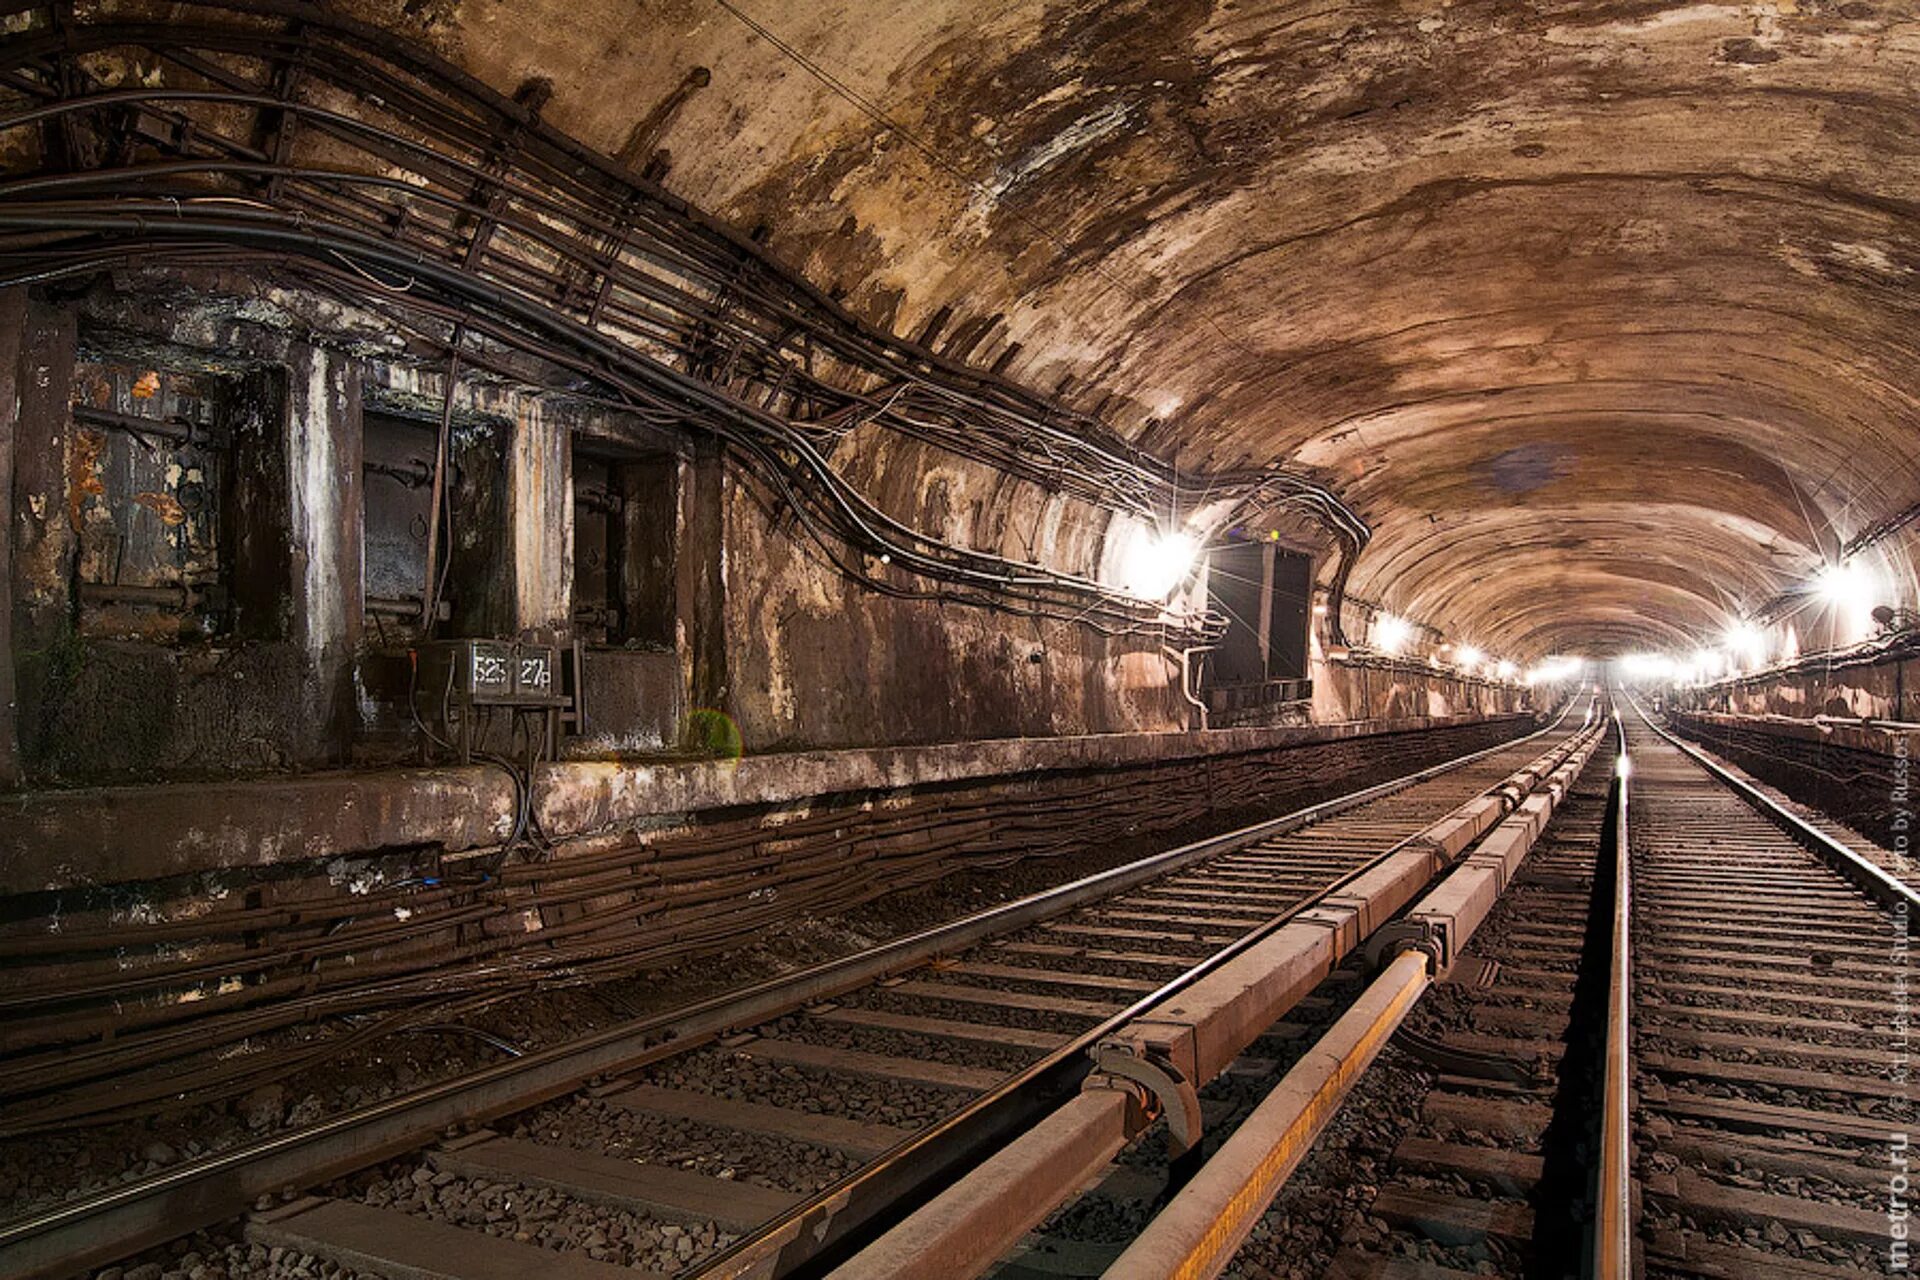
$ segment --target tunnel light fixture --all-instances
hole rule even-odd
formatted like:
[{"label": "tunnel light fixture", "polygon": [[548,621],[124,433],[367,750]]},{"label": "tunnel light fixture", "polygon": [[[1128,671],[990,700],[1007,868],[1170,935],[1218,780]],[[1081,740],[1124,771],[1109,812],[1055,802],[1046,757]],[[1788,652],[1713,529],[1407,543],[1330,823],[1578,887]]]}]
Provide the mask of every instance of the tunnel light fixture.
[{"label": "tunnel light fixture", "polygon": [[1878,585],[1875,576],[1864,563],[1856,559],[1824,566],[1816,580],[1817,593],[1829,609],[1833,624],[1833,642],[1840,645],[1852,644],[1872,633],[1871,611],[1877,601]]},{"label": "tunnel light fixture", "polygon": [[1189,534],[1177,531],[1164,533],[1147,527],[1136,529],[1128,548],[1123,570],[1123,585],[1128,592],[1145,599],[1165,601],[1194,569],[1199,553],[1199,543]]},{"label": "tunnel light fixture", "polygon": [[1388,654],[1398,654],[1402,652],[1412,637],[1412,625],[1405,620],[1391,613],[1382,613],[1375,618],[1372,630],[1372,640],[1375,647]]},{"label": "tunnel light fixture", "polygon": [[1480,666],[1485,656],[1479,648],[1469,644],[1462,644],[1455,652],[1454,659],[1457,665],[1465,672],[1472,673]]},{"label": "tunnel light fixture", "polygon": [[1503,659],[1498,662],[1495,669],[1497,677],[1503,681],[1512,681],[1518,673],[1518,665],[1512,661]]},{"label": "tunnel light fixture", "polygon": [[1728,655],[1730,668],[1738,670],[1752,670],[1764,665],[1767,655],[1767,639],[1765,633],[1750,622],[1742,620],[1729,625],[1723,636],[1723,646]]}]

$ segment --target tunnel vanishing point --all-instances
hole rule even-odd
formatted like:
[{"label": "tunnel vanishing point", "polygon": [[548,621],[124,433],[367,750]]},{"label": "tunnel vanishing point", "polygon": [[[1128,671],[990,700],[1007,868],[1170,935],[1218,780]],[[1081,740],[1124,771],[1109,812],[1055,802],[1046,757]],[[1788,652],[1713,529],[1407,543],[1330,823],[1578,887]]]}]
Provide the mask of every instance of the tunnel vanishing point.
[{"label": "tunnel vanishing point", "polygon": [[[0,1276],[938,1275],[956,1240],[911,1234],[924,1206],[969,1192],[985,1167],[1039,1208],[1025,1217],[982,1200],[947,1220],[990,1252],[949,1274],[1152,1275],[1124,1243],[1068,1237],[1013,1133],[1065,1125],[1052,1094],[996,1102],[997,1130],[910,1091],[976,1090],[1085,1031],[1071,1087],[1112,1085],[1126,1139],[1170,1133],[1165,1186],[1146,1201],[1172,1210],[1224,1107],[1208,1085],[1288,1065],[1274,1027],[1315,985],[1268,995],[1232,1039],[1127,1037],[1100,1020],[1203,989],[1285,934],[1275,906],[1220,905],[1276,875],[1299,890],[1285,912],[1356,912],[1315,973],[1372,978],[1396,953],[1449,991],[1473,927],[1421,913],[1416,891],[1534,812],[1475,923],[1526,928],[1529,873],[1628,917],[1609,867],[1651,874],[1656,895],[1701,868],[1661,808],[1681,770],[1788,825],[1777,835],[1715,837],[1712,877],[1767,880],[1790,856],[1878,866],[1814,899],[1895,901],[1906,879],[1907,759],[1920,728],[1920,12],[1907,0],[91,0],[0,4]],[[1636,1130],[1639,1263],[1661,1273],[1813,1279],[1893,1264],[1869,1225],[1715,1198],[1654,1130]],[[1320,1240],[1283,1206],[1229,1275],[1426,1277],[1561,1273],[1512,1224],[1382,1243],[1422,1219],[1355,1201]],[[1276,863],[1095,922],[1026,929],[1198,858],[1347,820],[1360,834],[1329,839],[1340,878],[1296,883]],[[580,1089],[632,1085],[600,1182],[522,1146]],[[1601,1191],[1512,1193],[1510,1165],[1433,1171],[1498,1198],[1579,1207],[1565,1240],[1609,1223]],[[796,1129],[775,1084],[699,1084],[730,1053],[824,1091]],[[1400,890],[1338,840],[1432,852]],[[984,986],[1026,992],[992,1035],[956,1031]],[[1829,1140],[1746,1120],[1820,1180]],[[1643,1123],[1674,1071],[1636,1023]],[[1108,991],[1007,967],[1091,953]],[[1373,1166],[1302,1165],[1310,1196],[1375,1178]],[[730,1132],[832,1158],[799,1176]],[[1493,1069],[1403,1033],[1448,1080]],[[1819,1081],[1766,1076],[1767,1104],[1801,1106]],[[1550,1136],[1527,1189],[1571,1177]],[[1802,1193],[1877,1214],[1880,1194]],[[1076,1177],[1106,1168],[1111,1151],[1089,1137]]]}]

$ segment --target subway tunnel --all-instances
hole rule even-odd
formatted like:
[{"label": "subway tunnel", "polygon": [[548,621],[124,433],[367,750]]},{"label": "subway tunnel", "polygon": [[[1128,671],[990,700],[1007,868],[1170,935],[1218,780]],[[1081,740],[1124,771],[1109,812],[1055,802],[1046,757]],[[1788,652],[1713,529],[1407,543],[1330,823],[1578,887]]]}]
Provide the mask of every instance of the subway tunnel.
[{"label": "subway tunnel", "polygon": [[774,1278],[1849,1277],[1906,1273],[1908,1210],[1911,758],[1920,710],[1920,10],[1888,0],[1569,4],[770,0],[101,0],[5,6],[0,49],[0,1004],[0,1276],[134,1280]]}]

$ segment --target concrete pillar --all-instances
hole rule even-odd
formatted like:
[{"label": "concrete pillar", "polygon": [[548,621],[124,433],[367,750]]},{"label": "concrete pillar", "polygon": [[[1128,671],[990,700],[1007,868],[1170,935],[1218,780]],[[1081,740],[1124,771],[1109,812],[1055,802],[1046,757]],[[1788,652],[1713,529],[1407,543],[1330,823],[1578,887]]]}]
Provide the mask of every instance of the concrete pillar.
[{"label": "concrete pillar", "polygon": [[288,369],[264,366],[245,375],[229,422],[232,440],[228,495],[222,537],[228,553],[231,575],[233,637],[236,641],[282,643],[293,639],[290,599],[293,550],[286,531],[291,527],[287,427]]},{"label": "concrete pillar", "polygon": [[301,345],[290,353],[285,411],[288,508],[290,519],[291,633],[307,662],[306,713],[313,743],[309,763],[339,763],[347,760],[358,716],[353,691],[353,669],[362,631],[362,434],[359,380],[354,362],[337,352]]},{"label": "concrete pillar", "polygon": [[72,651],[74,641],[73,588],[81,494],[70,494],[71,403],[77,329],[72,309],[50,307],[19,290],[11,290],[6,320],[17,346],[12,368],[17,410],[11,421],[10,641],[13,717],[17,740],[13,768],[20,772],[47,748],[39,735],[46,697]]},{"label": "concrete pillar", "polygon": [[1273,644],[1272,623],[1273,619],[1276,567],[1276,547],[1270,542],[1261,544],[1261,570],[1262,576],[1257,623],[1259,652],[1263,679],[1272,679],[1273,663]]},{"label": "concrete pillar", "polygon": [[573,570],[573,492],[568,428],[552,419],[539,400],[529,397],[518,401],[506,467],[514,590],[514,630],[525,639],[558,640],[571,633]]}]

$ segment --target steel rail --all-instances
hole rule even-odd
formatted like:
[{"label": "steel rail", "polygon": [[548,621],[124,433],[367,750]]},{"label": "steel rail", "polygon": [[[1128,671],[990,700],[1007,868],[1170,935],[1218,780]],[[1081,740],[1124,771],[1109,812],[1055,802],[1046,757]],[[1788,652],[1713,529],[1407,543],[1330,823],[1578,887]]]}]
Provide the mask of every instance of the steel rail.
[{"label": "steel rail", "polygon": [[1101,1280],[1210,1280],[1225,1269],[1269,1205],[1433,981],[1432,958],[1419,950],[1402,951],[1269,1093],[1180,1192],[1102,1274]]},{"label": "steel rail", "polygon": [[1629,698],[1637,715],[1652,732],[1675,747],[1807,849],[1822,858],[1881,902],[1912,912],[1920,911],[1920,892],[1842,842],[1812,824],[1721,764],[1706,752],[1656,724],[1634,699]]},{"label": "steel rail", "polygon": [[1588,1253],[1588,1276],[1593,1280],[1627,1280],[1633,1273],[1632,1157],[1631,1144],[1631,849],[1629,821],[1631,764],[1623,721],[1616,707],[1613,718],[1619,746],[1603,833],[1603,854],[1612,858],[1612,909],[1600,1142],[1594,1189],[1595,1207]]},{"label": "steel rail", "polygon": [[[1520,851],[1510,868],[1517,874],[1519,863],[1544,836],[1548,827],[1519,806],[1453,862],[1452,868],[1395,918],[1408,924],[1445,918],[1451,931],[1443,947],[1417,945],[1410,935],[1388,943],[1401,948],[1331,1027],[1324,1031],[1188,1182],[1102,1274],[1102,1280],[1208,1280],[1221,1274],[1379,1054],[1432,984],[1454,962],[1492,910],[1492,903],[1476,910],[1458,889],[1485,874],[1474,863],[1504,831],[1518,835]],[[1549,816],[1573,790],[1605,731],[1589,724],[1574,736],[1575,750],[1535,783],[1534,797],[1545,791]],[[1495,900],[1504,895],[1509,884],[1496,882]],[[1564,791],[1551,790],[1555,779],[1563,781]]]},{"label": "steel rail", "polygon": [[[1166,983],[960,1110],[756,1230],[690,1273],[701,1280],[821,1275],[851,1255],[1073,1096],[1095,1068],[1089,1050],[1130,1020],[1235,959],[1326,898],[1396,854],[1407,843],[1404,839]],[[1556,732],[1571,712],[1572,698],[1551,725],[1499,747],[1461,758],[1461,765]]]},{"label": "steel rail", "polygon": [[[835,960],[648,1018],[639,1019],[235,1149],[207,1156],[146,1179],[106,1189],[0,1225],[0,1273],[10,1277],[53,1277],[116,1258],[243,1212],[259,1197],[322,1181],[430,1142],[448,1124],[490,1119],[563,1095],[593,1076],[635,1068],[819,1000],[846,992],[1001,933],[1098,901],[1203,859],[1300,828],[1554,733],[1571,710],[1571,701],[1551,724],[1523,736],[1250,826],[1156,854]],[[872,1181],[857,1173],[778,1220],[818,1222],[823,1211],[858,1201],[846,1184]],[[1003,1086],[939,1127],[904,1143],[900,1152],[922,1152],[935,1132],[951,1136],[954,1121],[989,1109],[1004,1120],[1011,1091]],[[1037,1064],[1015,1080],[1031,1082],[1043,1073],[1058,1078],[1063,1053]],[[897,1170],[891,1155],[879,1164]]]}]

